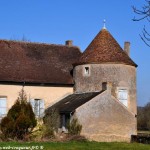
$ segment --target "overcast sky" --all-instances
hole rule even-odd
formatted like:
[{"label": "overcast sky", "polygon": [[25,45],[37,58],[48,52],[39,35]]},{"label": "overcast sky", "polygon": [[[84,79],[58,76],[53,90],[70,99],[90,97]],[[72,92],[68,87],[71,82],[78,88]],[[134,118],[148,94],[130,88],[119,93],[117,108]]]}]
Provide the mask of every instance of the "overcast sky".
[{"label": "overcast sky", "polygon": [[137,97],[138,105],[142,106],[150,101],[150,48],[145,45],[141,40],[139,36],[145,23],[149,29],[149,25],[146,21],[136,22],[131,21],[135,15],[132,10],[131,6],[134,5],[140,8],[145,2],[144,0],[0,0],[0,39],[20,39],[24,36],[29,40],[35,42],[40,42],[58,44],[64,44],[66,40],[73,40],[74,44],[75,45],[80,47],[81,51],[84,51],[87,46],[101,29],[103,25],[103,19],[106,19],[106,26],[109,32],[111,33],[121,46],[123,49],[124,45],[124,41],[131,41],[131,58],[138,64],[137,75]]}]

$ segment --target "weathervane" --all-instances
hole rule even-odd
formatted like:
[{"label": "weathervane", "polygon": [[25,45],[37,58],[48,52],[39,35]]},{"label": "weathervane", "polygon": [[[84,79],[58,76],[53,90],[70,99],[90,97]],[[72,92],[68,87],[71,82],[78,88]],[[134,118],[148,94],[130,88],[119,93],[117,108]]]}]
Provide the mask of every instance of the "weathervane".
[{"label": "weathervane", "polygon": [[106,29],[106,20],[104,18],[103,23],[103,29]]}]

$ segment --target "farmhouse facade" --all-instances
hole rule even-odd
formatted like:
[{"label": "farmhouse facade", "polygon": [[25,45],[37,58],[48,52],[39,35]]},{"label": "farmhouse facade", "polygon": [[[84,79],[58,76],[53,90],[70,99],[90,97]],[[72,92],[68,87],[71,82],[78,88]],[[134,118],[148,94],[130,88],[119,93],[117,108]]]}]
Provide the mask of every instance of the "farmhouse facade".
[{"label": "farmhouse facade", "polygon": [[67,40],[66,45],[44,44],[23,42],[0,40],[0,100],[0,118],[6,115],[6,114],[16,100],[21,89],[24,88],[27,95],[28,100],[31,101],[32,105],[38,105],[38,110],[35,110],[37,116],[42,115],[44,109],[53,104],[66,95],[73,92],[72,64],[79,58],[81,53],[78,47],[68,45],[72,42]]},{"label": "farmhouse facade", "polygon": [[73,46],[71,41],[66,41],[66,45],[43,44],[0,40],[0,66],[1,70],[0,75],[0,115],[1,117],[5,116],[10,107],[12,106],[17,98],[18,94],[22,87],[23,87],[34,110],[35,103],[38,107],[38,109],[34,111],[37,117],[41,117],[45,109],[47,112],[53,108],[58,109],[62,123],[61,125],[62,129],[66,129],[66,122],[74,117],[78,118],[79,122],[82,126],[81,136],[82,135],[91,140],[102,141],[130,141],[132,135],[137,134],[137,123],[136,116],[137,112],[136,95],[136,65],[129,56],[129,49],[130,43],[126,41],[124,51],[106,28],[103,28],[92,41],[83,53],[81,53],[79,47]]}]

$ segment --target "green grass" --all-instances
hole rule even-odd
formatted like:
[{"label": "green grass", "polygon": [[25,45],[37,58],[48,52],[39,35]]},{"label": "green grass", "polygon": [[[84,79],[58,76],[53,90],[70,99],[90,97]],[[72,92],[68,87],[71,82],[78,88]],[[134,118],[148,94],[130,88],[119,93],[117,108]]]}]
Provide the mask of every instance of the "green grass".
[{"label": "green grass", "polygon": [[43,147],[43,150],[150,150],[150,145],[141,144],[135,143],[107,143],[89,142],[63,142],[65,143],[57,142],[38,142],[40,143],[32,142],[28,143],[6,142],[0,142],[0,150],[3,148],[8,149],[14,149],[18,148],[25,150],[27,148],[29,149],[32,150],[42,150]]}]

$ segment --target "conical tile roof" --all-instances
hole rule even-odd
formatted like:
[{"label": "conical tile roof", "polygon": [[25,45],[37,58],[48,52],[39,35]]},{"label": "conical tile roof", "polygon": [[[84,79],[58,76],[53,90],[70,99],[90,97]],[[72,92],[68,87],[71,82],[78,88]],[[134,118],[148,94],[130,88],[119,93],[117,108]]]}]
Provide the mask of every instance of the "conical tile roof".
[{"label": "conical tile roof", "polygon": [[97,35],[86,49],[82,54],[78,62],[74,65],[97,63],[111,63],[124,64],[131,65],[137,67],[137,66],[125,52],[120,46],[110,33],[105,29],[102,29]]}]

